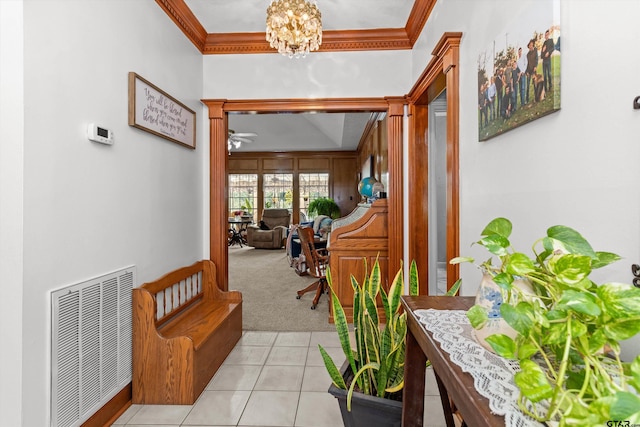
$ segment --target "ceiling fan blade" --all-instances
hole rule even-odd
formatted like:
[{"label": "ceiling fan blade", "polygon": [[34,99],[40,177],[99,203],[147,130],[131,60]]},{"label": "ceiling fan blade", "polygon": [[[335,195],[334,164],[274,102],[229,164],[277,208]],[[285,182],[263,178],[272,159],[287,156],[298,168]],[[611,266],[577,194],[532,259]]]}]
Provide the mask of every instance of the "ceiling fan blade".
[{"label": "ceiling fan blade", "polygon": [[241,133],[233,133],[234,136],[241,137],[248,137],[253,138],[257,137],[257,133],[249,132],[243,132]]},{"label": "ceiling fan blade", "polygon": [[232,141],[237,141],[245,143],[250,143],[255,142],[251,139],[245,138],[243,137],[233,136],[229,138]]}]

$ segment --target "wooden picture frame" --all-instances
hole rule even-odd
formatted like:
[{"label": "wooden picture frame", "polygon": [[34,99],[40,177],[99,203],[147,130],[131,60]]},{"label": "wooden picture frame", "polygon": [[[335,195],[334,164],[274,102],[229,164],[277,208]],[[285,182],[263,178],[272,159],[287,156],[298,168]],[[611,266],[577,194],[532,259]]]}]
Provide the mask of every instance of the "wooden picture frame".
[{"label": "wooden picture frame", "polygon": [[196,113],[185,105],[134,72],[128,72],[128,91],[129,105],[128,124],[132,126],[192,149],[196,149]]}]

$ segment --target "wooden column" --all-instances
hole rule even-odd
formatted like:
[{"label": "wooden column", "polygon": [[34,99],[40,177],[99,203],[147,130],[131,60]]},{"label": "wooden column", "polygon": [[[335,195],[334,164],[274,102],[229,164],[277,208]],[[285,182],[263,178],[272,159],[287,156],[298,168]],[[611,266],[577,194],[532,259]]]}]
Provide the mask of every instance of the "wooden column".
[{"label": "wooden column", "polygon": [[209,202],[210,210],[210,259],[216,264],[216,281],[221,290],[228,290],[228,250],[227,243],[228,224],[227,220],[228,204],[227,198],[228,190],[227,170],[228,166],[227,131],[227,122],[224,107],[225,100],[209,100],[203,101],[209,110],[210,128],[210,198]]},{"label": "wooden column", "polygon": [[408,196],[409,200],[408,215],[408,227],[410,231],[408,238],[408,262],[416,261],[419,280],[419,295],[428,295],[428,263],[429,249],[425,238],[428,234],[428,185],[428,149],[427,140],[428,118],[428,106],[412,104],[409,107],[408,134],[408,146],[407,155],[409,160],[408,175]]},{"label": "wooden column", "polygon": [[[450,35],[438,45],[439,49],[438,56],[443,57],[443,71],[446,76],[447,86],[447,172],[448,176],[447,183],[447,256],[448,260],[460,255],[459,248],[459,230],[460,226],[459,213],[459,71],[457,65],[459,61],[459,49],[461,33],[446,33]],[[447,264],[447,289],[451,288],[459,276],[459,265]]]},{"label": "wooden column", "polygon": [[387,194],[388,200],[389,266],[389,282],[390,284],[400,268],[403,257],[404,234],[403,217],[403,122],[405,98],[400,97],[387,98],[389,105],[387,123],[388,157],[388,166],[389,174]]}]

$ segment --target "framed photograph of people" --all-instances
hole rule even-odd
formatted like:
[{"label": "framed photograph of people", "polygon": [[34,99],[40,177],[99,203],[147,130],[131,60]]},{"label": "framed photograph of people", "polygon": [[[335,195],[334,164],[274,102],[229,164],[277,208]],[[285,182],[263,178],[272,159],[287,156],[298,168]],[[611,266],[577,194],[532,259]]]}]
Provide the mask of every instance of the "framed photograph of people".
[{"label": "framed photograph of people", "polygon": [[549,114],[559,110],[561,97],[561,55],[560,0],[538,0],[532,3],[518,16],[482,51],[478,55],[477,71],[478,87],[478,118],[479,140],[484,141]]}]

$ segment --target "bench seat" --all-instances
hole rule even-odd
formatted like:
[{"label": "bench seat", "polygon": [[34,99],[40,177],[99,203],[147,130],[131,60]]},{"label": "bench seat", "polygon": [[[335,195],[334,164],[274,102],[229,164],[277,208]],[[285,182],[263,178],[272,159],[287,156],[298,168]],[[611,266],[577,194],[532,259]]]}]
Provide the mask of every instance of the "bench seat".
[{"label": "bench seat", "polygon": [[215,265],[209,260],[203,260],[192,265],[175,270],[157,280],[133,289],[133,357],[132,402],[136,404],[171,404],[190,405],[194,403],[242,335],[242,294],[236,291],[220,291],[215,280],[216,274]]},{"label": "bench seat", "polygon": [[174,319],[158,328],[158,332],[165,338],[173,338],[183,336],[189,337],[193,342],[195,350],[198,350],[209,338],[213,331],[217,330],[228,316],[236,309],[239,303],[224,301],[213,301],[208,304],[200,300],[190,308],[181,313]]}]

